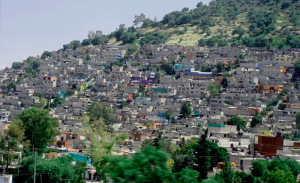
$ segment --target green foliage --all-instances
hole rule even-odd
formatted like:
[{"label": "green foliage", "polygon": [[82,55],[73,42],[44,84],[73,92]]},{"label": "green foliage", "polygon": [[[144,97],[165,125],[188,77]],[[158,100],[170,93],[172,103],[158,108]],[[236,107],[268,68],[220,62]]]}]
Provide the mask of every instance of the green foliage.
[{"label": "green foliage", "polygon": [[21,69],[22,65],[22,63],[20,62],[13,62],[12,65],[12,69]]},{"label": "green foliage", "polygon": [[121,41],[124,43],[122,44],[133,43],[137,40],[135,39],[137,39],[135,34],[131,32],[127,32],[123,33],[121,37]]},{"label": "green foliage", "polygon": [[166,110],[165,113],[166,119],[170,121],[172,117],[172,113],[173,113],[171,109],[170,108]]},{"label": "green foliage", "polygon": [[62,104],[64,104],[62,103],[66,100],[62,98],[61,98],[58,96],[54,98],[53,102],[50,103],[50,107],[53,107],[54,108]]},{"label": "green foliage", "polygon": [[233,117],[229,119],[228,118],[227,124],[229,125],[233,125],[237,126],[237,130],[240,131],[240,129],[246,127],[247,122],[244,118],[237,116],[235,116]]},{"label": "green foliage", "polygon": [[207,65],[201,65],[201,71],[204,72],[211,72],[212,69],[211,66]]},{"label": "green foliage", "polygon": [[109,159],[109,165],[105,168],[105,172],[110,176],[108,177],[114,181],[112,182],[133,182],[131,181],[138,182],[163,182],[171,180],[170,173],[166,163],[169,158],[167,154],[160,150],[156,150],[150,147],[148,147],[143,149],[142,153],[137,153],[131,156],[114,156]]},{"label": "green foliage", "polygon": [[211,83],[207,88],[207,89],[212,97],[219,96],[221,92],[220,91],[220,86],[219,85],[215,83]]},{"label": "green foliage", "polygon": [[200,173],[200,175],[199,179],[206,179],[209,171],[210,166],[211,168],[210,159],[210,155],[209,142],[206,140],[208,131],[207,128],[204,134],[202,134],[202,135],[194,149],[195,157],[196,157],[194,169]]},{"label": "green foliage", "polygon": [[300,24],[300,10],[299,9],[297,10],[292,10],[289,16],[290,20],[290,21],[294,26],[298,26],[299,28]]},{"label": "green foliage", "polygon": [[225,67],[225,64],[221,62],[218,62],[217,65],[217,72],[219,72],[219,73],[224,71]]},{"label": "green foliage", "polygon": [[249,27],[249,31],[252,31],[256,29],[259,29],[259,33],[268,33],[269,30],[268,30],[276,20],[277,18],[275,13],[274,12],[270,12],[263,10],[252,10],[254,11],[249,11],[248,16],[248,18],[251,24]]},{"label": "green foliage", "polygon": [[86,60],[91,60],[91,58],[89,54],[86,55]]},{"label": "green foliage", "polygon": [[277,183],[294,183],[296,182],[294,176],[293,177],[292,172],[287,172],[283,170],[277,169],[279,170],[269,172],[267,180],[268,182]]},{"label": "green foliage", "polygon": [[[39,156],[37,156],[36,167],[36,174],[37,179],[43,182],[56,183],[63,183],[67,182],[76,183],[84,183],[85,181],[83,175],[85,173],[85,169],[86,164],[80,161],[75,161],[74,158],[68,155],[64,155],[55,159],[47,160],[43,159]],[[22,160],[20,168],[20,172],[27,172],[25,173],[15,174],[13,179],[17,182],[33,182],[34,164],[34,156],[30,156]],[[76,163],[74,166],[72,163],[74,160]]]},{"label": "green foliage", "polygon": [[84,39],[81,44],[83,45],[81,46],[87,46],[91,44],[92,44],[92,40],[88,39]]},{"label": "green foliage", "polygon": [[267,169],[269,165],[269,162],[266,160],[256,160],[252,162],[251,174],[255,177],[262,177],[267,175],[268,173],[268,169]]},{"label": "green foliage", "polygon": [[[14,153],[15,151],[19,151],[18,144],[24,141],[24,130],[22,121],[18,120],[14,120],[10,125],[7,131],[6,131],[0,135],[0,155],[2,155],[3,159],[2,157],[1,165],[6,165],[6,168],[8,168],[14,158]],[[24,146],[26,146],[26,143],[24,143]]]},{"label": "green foliage", "polygon": [[294,69],[295,67],[295,71],[299,76],[300,74],[300,59],[299,59],[295,62]]},{"label": "green foliage", "polygon": [[102,35],[103,36],[96,36],[92,39],[91,43],[94,45],[100,45],[108,42],[109,40],[110,39],[106,36]]},{"label": "green foliage", "polygon": [[39,72],[40,62],[37,60],[33,59],[33,57],[28,57],[26,61],[25,61],[27,65],[25,68],[25,74],[26,72],[25,76],[28,77],[35,77],[37,72]]},{"label": "green foliage", "polygon": [[146,33],[140,40],[140,44],[142,45],[147,44],[153,44],[164,43],[168,40],[169,36],[161,33],[159,32],[150,32]]},{"label": "green foliage", "polygon": [[63,49],[66,50],[67,49],[71,49],[75,50],[80,47],[82,46],[80,41],[78,40],[74,40],[72,41],[68,44],[63,45]]},{"label": "green foliage", "polygon": [[134,62],[130,64],[132,65],[131,66],[135,67],[140,66],[140,63],[138,62]]},{"label": "green foliage", "polygon": [[[270,0],[256,1],[258,0],[248,1],[218,0],[216,1],[212,1],[207,5],[200,5],[193,9],[189,9],[185,8],[181,11],[174,11],[166,14],[160,22],[154,21],[150,19],[143,19],[143,27],[160,28],[173,27],[177,29],[189,26],[197,26],[197,31],[202,30],[201,34],[205,33],[211,38],[205,39],[200,39],[198,43],[199,46],[207,46],[211,47],[216,46],[227,46],[230,41],[232,46],[238,46],[242,45],[252,47],[285,47],[300,48],[300,43],[299,42],[300,38],[297,31],[300,24],[299,18],[300,20],[299,0]],[[218,33],[211,31],[211,27],[224,24],[229,26],[227,31],[226,26],[224,32],[218,31]],[[283,36],[284,27],[292,31],[294,35],[288,38]],[[234,28],[231,33],[234,37],[228,38],[225,33],[232,27]],[[276,42],[266,42],[270,37],[276,37]],[[237,22],[243,22],[243,27],[236,23]],[[181,34],[181,32],[175,32],[175,34]],[[281,21],[283,20],[290,20],[288,21]]]},{"label": "green foliage", "polygon": [[[88,107],[87,111],[90,119],[89,121],[90,125],[95,125],[99,120],[103,120],[106,128],[109,129],[110,126],[113,122],[115,118],[113,117],[112,112],[113,112],[109,107],[108,105],[99,103],[93,103],[92,105]],[[100,129],[101,125],[97,128],[94,129]],[[96,126],[98,126],[97,124]]]},{"label": "green foliage", "polygon": [[15,91],[16,89],[16,82],[14,81],[10,81],[12,82],[8,82],[7,85],[7,89],[10,91]]},{"label": "green foliage", "polygon": [[17,119],[21,120],[23,126],[20,126],[20,128],[24,128],[24,136],[30,141],[30,145],[35,147],[36,148],[45,148],[48,144],[49,143],[54,141],[55,140],[55,136],[59,135],[59,131],[57,129],[59,125],[58,120],[57,118],[52,118],[50,115],[48,110],[36,108],[34,107],[35,108],[26,109],[22,111],[22,113],[17,116]]},{"label": "green foliage", "polygon": [[202,46],[215,47],[213,46],[223,47],[227,45],[228,43],[228,41],[217,36],[213,36],[207,39],[202,39],[198,40],[198,46]]},{"label": "green foliage", "polygon": [[183,118],[184,118],[184,119],[189,117],[191,115],[192,111],[190,107],[190,103],[188,102],[184,102],[181,106],[180,116],[178,117]]},{"label": "green foliage", "polygon": [[228,86],[228,81],[227,77],[223,77],[223,78],[221,82],[222,87],[225,88]]},{"label": "green foliage", "polygon": [[286,158],[288,159],[282,159],[276,158],[271,161],[265,160],[256,160],[252,162],[251,174],[255,177],[259,178],[265,182],[274,182],[279,183],[288,182],[293,183],[296,181],[296,177],[299,173],[300,169],[299,170],[300,166],[298,162],[292,159]]},{"label": "green foliage", "polygon": [[128,103],[127,102],[123,102],[121,105],[121,107],[122,109],[127,106],[128,106]]},{"label": "green foliage", "polygon": [[279,103],[278,109],[283,110],[285,109],[285,106],[282,102],[280,105]]},{"label": "green foliage", "polygon": [[250,125],[252,126],[250,127],[254,127],[258,124],[262,124],[262,116],[256,116],[252,117],[252,120]]},{"label": "green foliage", "polygon": [[175,173],[175,177],[176,181],[174,182],[179,183],[196,183],[198,182],[199,172],[192,170],[194,169],[184,168],[181,172]]},{"label": "green foliage", "polygon": [[135,27],[136,26],[137,26],[145,21],[146,17],[143,13],[139,15],[135,15],[135,20],[133,22]]},{"label": "green foliage", "polygon": [[129,55],[131,55],[136,52],[138,51],[138,47],[134,45],[130,45],[130,47],[129,45],[127,51]]},{"label": "green foliage", "polygon": [[232,35],[238,34],[238,36],[239,38],[243,36],[245,33],[246,32],[245,29],[244,29],[240,26],[237,27],[232,31]]},{"label": "green foliage", "polygon": [[162,62],[160,66],[160,68],[166,72],[166,74],[170,75],[174,75],[175,74],[174,65],[173,64],[169,64],[165,62]]},{"label": "green foliage", "polygon": [[52,53],[48,51],[44,51],[42,55],[41,56],[42,59],[44,59],[48,57],[51,57]]},{"label": "green foliage", "polygon": [[278,100],[283,99],[281,98],[285,97],[285,93],[281,92],[283,93],[280,93],[277,97]]},{"label": "green foliage", "polygon": [[140,85],[139,89],[139,93],[140,92],[144,93],[145,91],[145,86],[144,85]]},{"label": "green foliage", "polygon": [[296,114],[296,121],[297,129],[300,129],[300,111],[297,111]]},{"label": "green foliage", "polygon": [[69,95],[70,96],[75,94],[75,91],[73,90],[68,90],[66,94],[67,95]]},{"label": "green foliage", "polygon": [[122,41],[124,45],[125,44],[129,43],[133,43],[135,42],[137,38],[136,39],[136,34],[134,34],[135,30],[136,29],[132,27],[127,29],[124,24],[121,24],[117,30],[110,35],[114,37],[115,37],[117,41]]},{"label": "green foliage", "polygon": [[278,100],[271,100],[268,104],[268,106],[276,106],[278,104]]}]

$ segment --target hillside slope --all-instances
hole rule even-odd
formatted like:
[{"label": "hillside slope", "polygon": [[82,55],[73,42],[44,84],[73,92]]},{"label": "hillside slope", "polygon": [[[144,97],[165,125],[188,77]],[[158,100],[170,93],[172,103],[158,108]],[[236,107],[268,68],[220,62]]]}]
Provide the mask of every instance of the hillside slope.
[{"label": "hillside slope", "polygon": [[300,48],[300,0],[212,0],[209,5],[203,5],[200,1],[195,9],[182,8],[182,11],[176,11],[166,14],[161,21],[157,21],[147,18],[142,14],[136,17],[134,21],[136,26],[127,28],[123,25],[109,35],[110,43],[119,44],[130,44],[134,43],[147,44],[163,43],[170,44],[177,44],[191,46],[199,45],[202,46],[237,46],[242,45],[250,47],[285,47]]}]

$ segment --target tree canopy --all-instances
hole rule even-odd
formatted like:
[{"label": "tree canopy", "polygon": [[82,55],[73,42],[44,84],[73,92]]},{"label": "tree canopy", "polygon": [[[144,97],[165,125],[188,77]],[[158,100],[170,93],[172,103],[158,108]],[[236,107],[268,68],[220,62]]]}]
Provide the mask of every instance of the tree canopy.
[{"label": "tree canopy", "polygon": [[237,116],[235,116],[233,117],[229,119],[228,118],[227,124],[229,125],[233,125],[237,126],[237,130],[240,131],[241,128],[246,127],[247,122],[244,118]]},{"label": "tree canopy", "polygon": [[265,160],[256,160],[252,162],[251,174],[258,179],[264,182],[289,183],[293,183],[296,181],[296,177],[300,172],[300,166],[298,162],[290,158],[284,159],[283,159],[276,158],[271,161]]},{"label": "tree canopy", "polygon": [[[72,156],[67,155],[63,155],[55,159],[47,160],[43,159],[39,156],[37,156],[36,161],[36,175],[37,179],[43,182],[56,183],[63,183],[67,182],[74,183],[84,183],[85,181],[84,177],[85,173],[85,168],[86,164],[80,161],[76,161]],[[32,155],[24,158],[23,159],[20,166],[20,172],[26,172],[26,174],[24,173],[14,175],[14,181],[22,183],[23,182],[33,182],[34,166],[34,156]],[[74,164],[71,162],[77,162]]]},{"label": "tree canopy", "polygon": [[192,111],[190,105],[190,103],[189,102],[185,102],[181,105],[180,118],[187,118],[191,115]]},{"label": "tree canopy", "polygon": [[21,114],[18,115],[16,119],[18,119],[22,121],[23,122],[18,125],[23,125],[19,127],[24,129],[24,135],[30,142],[31,146],[33,146],[36,148],[45,148],[48,144],[49,143],[54,141],[55,140],[55,136],[59,135],[58,126],[59,126],[58,119],[56,118],[52,118],[50,115],[48,110],[36,108],[32,108],[23,110]]},{"label": "tree canopy", "polygon": [[12,65],[12,69],[21,69],[22,65],[22,63],[20,62],[13,62]]},{"label": "tree canopy", "polygon": [[94,128],[97,130],[102,129],[100,128],[104,129],[103,128],[110,131],[111,129],[110,127],[114,120],[114,116],[112,115],[112,111],[109,107],[108,105],[99,103],[94,103],[90,106],[89,106],[87,110],[89,118],[89,124]]},{"label": "tree canopy", "polygon": [[215,83],[211,83],[207,88],[207,89],[209,92],[211,96],[216,97],[214,96],[219,96],[221,92],[220,91],[220,86],[219,85]]}]

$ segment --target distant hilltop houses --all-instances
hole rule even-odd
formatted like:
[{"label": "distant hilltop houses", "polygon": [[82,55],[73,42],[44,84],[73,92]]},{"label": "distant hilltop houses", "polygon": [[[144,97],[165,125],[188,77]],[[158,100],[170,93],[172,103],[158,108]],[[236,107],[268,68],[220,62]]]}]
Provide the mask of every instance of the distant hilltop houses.
[{"label": "distant hilltop houses", "polygon": [[[50,52],[46,57],[30,57],[21,63],[14,63],[12,68],[0,70],[1,93],[0,104],[0,119],[2,131],[6,131],[12,120],[26,108],[36,107],[49,109],[51,116],[58,118],[60,135],[57,136],[57,140],[50,148],[62,150],[65,152],[48,154],[46,158],[55,158],[61,153],[71,154],[74,158],[90,163],[87,153],[81,150],[80,146],[90,139],[79,131],[83,128],[81,121],[88,114],[87,109],[95,103],[107,104],[113,112],[114,120],[111,126],[115,132],[124,132],[128,136],[120,150],[120,154],[134,154],[144,141],[155,139],[161,131],[163,138],[178,146],[182,138],[187,140],[201,136],[207,128],[208,134],[207,140],[215,142],[229,151],[229,162],[234,162],[235,167],[249,174],[253,158],[288,157],[300,161],[300,143],[297,133],[296,113],[300,110],[299,76],[294,67],[300,57],[300,49],[271,49],[239,47],[226,47],[220,48],[156,44],[150,45],[136,46],[137,50],[129,54],[127,46],[115,46],[111,45],[87,46]],[[245,121],[241,127],[231,121],[232,117],[239,117]],[[183,105],[187,106],[189,112],[183,115]],[[260,121],[253,120],[258,116]]]}]

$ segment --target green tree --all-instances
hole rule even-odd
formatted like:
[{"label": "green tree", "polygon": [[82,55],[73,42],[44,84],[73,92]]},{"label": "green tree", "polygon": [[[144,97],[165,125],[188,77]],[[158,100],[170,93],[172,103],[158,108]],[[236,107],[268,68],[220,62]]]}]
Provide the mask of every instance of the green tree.
[{"label": "green tree", "polygon": [[190,103],[188,102],[184,102],[181,106],[180,116],[178,117],[183,118],[184,118],[184,119],[189,117],[191,115],[192,111],[190,107]]},{"label": "green tree", "polygon": [[225,67],[225,64],[221,62],[218,62],[217,65],[217,72],[219,72],[219,73],[224,71]]},{"label": "green tree", "polygon": [[44,51],[42,55],[41,56],[42,59],[44,59],[48,57],[51,57],[52,53],[48,51]]},{"label": "green tree", "polygon": [[232,35],[238,34],[238,36],[239,38],[243,36],[245,33],[246,32],[245,29],[244,29],[240,26],[236,28],[232,31]]},{"label": "green tree", "polygon": [[139,15],[135,15],[135,20],[133,22],[135,27],[136,26],[137,26],[145,21],[146,17],[143,13]]},{"label": "green tree", "polygon": [[172,113],[173,113],[171,109],[170,108],[165,111],[165,115],[167,120],[170,121],[172,117]]},{"label": "green tree", "polygon": [[254,160],[256,161],[252,161],[252,163],[251,174],[255,177],[260,177],[267,176],[268,172],[269,161],[265,160]]},{"label": "green tree", "polygon": [[296,177],[299,173],[300,175],[300,165],[296,160],[289,158],[285,158],[287,159],[283,159],[284,163],[288,166],[293,173],[293,175]]},{"label": "green tree", "polygon": [[[22,121],[18,120],[14,120],[10,125],[7,131],[0,135],[0,150],[1,150],[0,154],[3,156],[1,164],[6,166],[6,168],[9,168],[9,166],[14,158],[14,151],[19,151],[18,144],[23,142],[24,138],[24,130]],[[24,145],[25,146],[26,146],[25,142]]]},{"label": "green tree", "polygon": [[228,81],[227,77],[223,77],[223,78],[221,82],[222,87],[225,88],[228,86]]},{"label": "green tree", "polygon": [[256,116],[252,117],[252,120],[250,125],[252,126],[250,127],[254,127],[258,124],[262,124],[262,116]]},{"label": "green tree", "polygon": [[300,74],[300,59],[298,59],[295,63],[294,65],[295,71],[299,76]]},{"label": "green tree", "polygon": [[296,114],[296,122],[297,128],[299,131],[300,127],[300,111],[297,111]]},{"label": "green tree", "polygon": [[163,183],[164,182],[171,182],[175,179],[170,171],[170,167],[168,167],[167,163],[170,158],[167,153],[161,150],[156,149],[153,147],[149,146],[141,149],[143,150],[140,153],[136,153],[131,156],[114,156],[108,159],[109,164],[105,168],[103,172],[109,176],[105,176],[105,178],[109,178],[114,182],[126,183],[127,182],[146,183],[159,182]]},{"label": "green tree", "polygon": [[220,86],[219,85],[215,83],[211,83],[207,88],[207,89],[212,97],[219,96],[221,92],[220,91]]},{"label": "green tree", "polygon": [[129,43],[134,43],[136,40],[136,35],[134,33],[127,31],[128,32],[124,32],[121,37],[120,40],[124,43],[122,44],[127,44],[127,43],[131,44]]},{"label": "green tree", "polygon": [[127,49],[128,54],[131,55],[136,52],[138,51],[138,50],[137,46],[133,45],[130,45]]},{"label": "green tree", "polygon": [[24,136],[30,141],[30,145],[35,147],[36,148],[41,148],[41,149],[45,148],[48,144],[49,143],[54,141],[56,136],[59,135],[58,126],[59,126],[58,119],[56,118],[52,118],[50,115],[48,110],[36,108],[32,108],[23,110],[21,114],[18,115],[16,119],[18,119],[22,121],[23,127],[25,131],[24,132]]},{"label": "green tree", "polygon": [[7,85],[7,89],[10,91],[15,91],[16,89],[16,82],[14,81],[10,81],[12,82],[8,82]]},{"label": "green tree", "polygon": [[39,72],[40,62],[32,57],[28,57],[25,62],[26,62],[27,66],[25,68],[26,77],[35,77],[37,72]]},{"label": "green tree", "polygon": [[210,161],[210,165],[211,165],[210,169],[217,166],[218,163],[221,162],[225,163],[226,166],[229,166],[229,155],[227,149],[222,147],[219,147],[216,143],[207,141],[210,151],[210,156],[214,158],[211,158]]},{"label": "green tree", "polygon": [[140,92],[144,93],[145,91],[145,87],[143,84],[141,86],[140,84],[139,91]]},{"label": "green tree", "polygon": [[183,168],[181,172],[175,173],[176,181],[173,182],[180,183],[196,183],[198,182],[199,172],[192,170],[194,169],[187,168]]},{"label": "green tree", "polygon": [[283,110],[285,109],[285,105],[282,103],[278,105],[278,109]]},{"label": "green tree", "polygon": [[66,100],[62,98],[61,98],[58,96],[54,98],[53,102],[50,103],[50,107],[53,107],[54,108],[62,104],[64,104],[62,103]]},{"label": "green tree", "polygon": [[159,32],[150,32],[146,33],[140,40],[140,44],[142,45],[147,44],[154,44],[165,43],[169,38],[169,36],[161,33]]},{"label": "green tree", "polygon": [[91,124],[98,123],[99,120],[103,120],[106,130],[111,130],[111,125],[115,119],[113,115],[113,111],[110,109],[108,105],[99,103],[92,103],[92,105],[88,107],[87,111],[88,113],[89,119],[89,123]]},{"label": "green tree", "polygon": [[68,44],[63,45],[63,49],[66,50],[67,49],[71,49],[75,50],[80,47],[82,46],[80,41],[78,40],[74,40],[72,41]]},{"label": "green tree", "polygon": [[[63,183],[67,182],[74,183],[84,183],[85,181],[84,176],[86,163],[80,161],[76,161],[72,156],[67,155],[63,155],[55,159],[47,160],[43,159],[39,156],[37,156],[36,161],[36,176],[38,180],[42,182],[55,183]],[[19,182],[33,182],[34,166],[34,156],[32,155],[22,160],[20,168],[20,172],[25,172],[27,173],[14,174],[14,181]],[[71,162],[77,162],[74,164]]]},{"label": "green tree", "polygon": [[198,46],[202,47],[206,45],[206,40],[204,39],[199,39],[198,42]]},{"label": "green tree", "polygon": [[87,46],[91,44],[92,44],[92,43],[91,39],[84,39],[81,44],[83,45],[81,46]]},{"label": "green tree", "polygon": [[13,62],[12,65],[12,69],[21,69],[22,65],[22,63],[20,62]]},{"label": "green tree", "polygon": [[237,130],[240,131],[241,128],[246,127],[247,122],[244,118],[237,116],[235,116],[233,117],[229,119],[228,118],[227,124],[229,125],[233,125],[237,126]]},{"label": "green tree", "polygon": [[121,105],[121,107],[122,109],[126,107],[127,105],[128,107],[128,103],[127,102],[123,102]]},{"label": "green tree", "polygon": [[174,75],[175,74],[174,65],[175,64],[171,64],[164,62],[162,62],[160,68],[164,70],[166,73],[166,74],[170,75]]},{"label": "green tree", "polygon": [[267,182],[278,183],[295,183],[296,181],[295,182],[295,178],[292,173],[291,171],[287,172],[283,170],[277,169],[278,170],[269,172],[267,179]]},{"label": "green tree", "polygon": [[199,180],[205,179],[207,179],[207,177],[209,170],[211,166],[210,161],[211,160],[210,155],[209,142],[206,140],[208,131],[207,128],[204,134],[202,134],[202,135],[194,149],[195,156],[196,158],[194,168],[194,170],[198,171],[200,174]]}]

